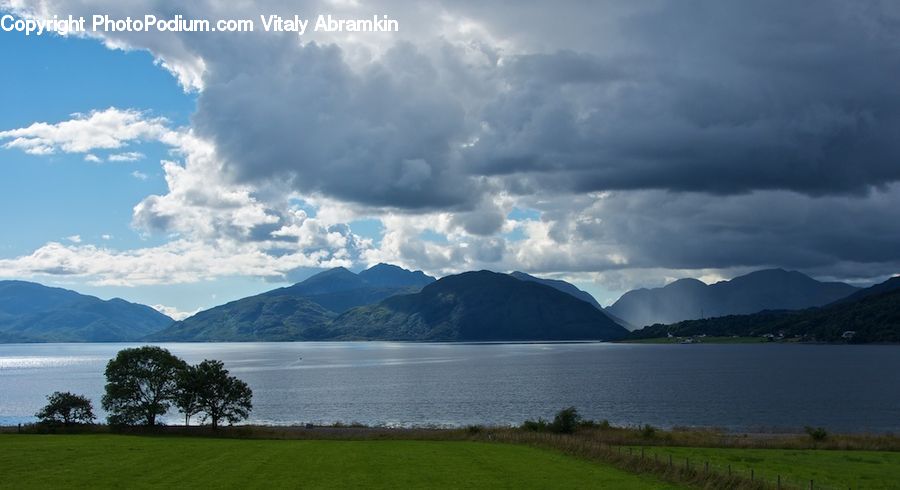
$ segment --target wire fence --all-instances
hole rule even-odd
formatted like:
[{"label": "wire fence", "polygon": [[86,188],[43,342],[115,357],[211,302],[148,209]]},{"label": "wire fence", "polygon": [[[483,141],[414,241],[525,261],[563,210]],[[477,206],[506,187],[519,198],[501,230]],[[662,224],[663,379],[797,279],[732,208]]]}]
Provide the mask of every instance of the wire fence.
[{"label": "wire fence", "polygon": [[817,481],[813,478],[801,478],[796,475],[780,474],[776,471],[758,469],[749,464],[728,464],[714,462],[702,457],[680,456],[674,455],[657,446],[611,446],[611,450],[617,452],[620,456],[643,461],[648,461],[652,460],[655,465],[663,465],[670,469],[677,466],[689,471],[700,472],[704,474],[717,474],[727,478],[740,478],[749,482],[758,484],[765,488],[786,489],[832,490],[859,489],[860,485],[837,486],[830,482]]},{"label": "wire fence", "polygon": [[814,478],[805,478],[796,474],[783,474],[770,470],[762,470],[746,463],[730,464],[712,461],[702,457],[677,455],[667,451],[665,446],[645,446],[611,445],[601,441],[564,435],[542,433],[506,432],[491,435],[491,440],[502,442],[522,443],[553,448],[572,455],[606,462],[627,470],[644,473],[653,473],[667,480],[697,485],[703,488],[744,489],[841,490],[853,490],[861,488],[859,482],[838,485],[833,481],[818,481]]}]

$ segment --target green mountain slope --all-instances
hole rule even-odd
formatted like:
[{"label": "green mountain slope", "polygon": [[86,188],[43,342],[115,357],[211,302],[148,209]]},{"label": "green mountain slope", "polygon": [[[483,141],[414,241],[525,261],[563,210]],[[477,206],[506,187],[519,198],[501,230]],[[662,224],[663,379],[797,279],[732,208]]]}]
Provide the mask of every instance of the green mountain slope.
[{"label": "green mountain slope", "polygon": [[574,285],[565,281],[559,280],[541,278],[519,271],[513,271],[510,275],[515,278],[520,280],[536,282],[553,288],[571,295],[579,299],[588,303],[597,308],[603,308],[592,295],[580,289]]},{"label": "green mountain slope", "polygon": [[147,306],[128,302],[117,298],[106,301],[65,289],[48,287],[35,283],[20,281],[0,281],[0,342],[93,342],[136,341],[173,323],[171,318]]},{"label": "green mountain slope", "polygon": [[517,280],[509,275],[480,270],[447,277],[425,287],[420,293],[391,297],[378,304],[353,309],[336,318],[330,328],[332,338],[355,339],[467,341],[590,340],[608,340],[621,338],[628,333],[599,310],[587,303],[551,287],[528,281]]},{"label": "green mountain slope", "polygon": [[326,332],[326,326],[336,314],[303,297],[279,296],[264,296],[260,295],[243,299],[201,312],[162,331],[147,337],[151,341],[281,341],[314,340],[321,339]]},{"label": "green mountain slope", "polygon": [[[900,342],[900,288],[896,287],[900,280],[894,278],[886,282],[861,291],[855,300],[837,302],[828,306],[795,311],[766,311],[749,315],[734,315],[708,319],[686,321],[670,325],[655,325],[633,332],[629,338],[638,339],[665,337],[669,334],[680,337],[700,335],[715,336],[742,336],[783,335],[787,338],[798,338],[809,341],[837,342],[848,341],[857,343],[878,342]],[[849,331],[855,332],[850,336],[844,334]]]},{"label": "green mountain slope", "polygon": [[358,274],[341,267],[321,272],[297,284],[241,299],[201,312],[149,337],[152,341],[284,341],[321,340],[328,335],[325,328],[336,315],[357,306],[376,303],[391,296],[418,292],[422,285],[435,280],[419,272],[408,271],[395,266],[380,264]]}]

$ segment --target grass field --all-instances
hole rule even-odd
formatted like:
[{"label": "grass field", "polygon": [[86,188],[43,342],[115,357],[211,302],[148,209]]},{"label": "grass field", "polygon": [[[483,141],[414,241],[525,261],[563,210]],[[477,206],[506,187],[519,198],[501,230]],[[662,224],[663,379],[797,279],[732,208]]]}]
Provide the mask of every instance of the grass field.
[{"label": "grass field", "polygon": [[143,487],[200,487],[265,488],[299,487],[410,488],[486,488],[596,488],[637,489],[677,488],[649,476],[635,475],[606,465],[581,460],[552,451],[519,445],[452,441],[341,441],[217,439],[196,437],[101,435],[9,435],[0,435],[0,488]]},{"label": "grass field", "polygon": [[747,476],[752,468],[756,477],[771,482],[780,474],[784,482],[806,488],[812,479],[816,488],[893,489],[900,487],[900,452],[878,451],[751,449],[676,447],[645,447],[646,457],[653,458],[656,453],[661,461],[668,460],[668,454],[673,456],[674,464],[681,465],[687,457],[695,467],[700,468],[707,460],[714,471],[725,471],[729,465],[735,473]]}]

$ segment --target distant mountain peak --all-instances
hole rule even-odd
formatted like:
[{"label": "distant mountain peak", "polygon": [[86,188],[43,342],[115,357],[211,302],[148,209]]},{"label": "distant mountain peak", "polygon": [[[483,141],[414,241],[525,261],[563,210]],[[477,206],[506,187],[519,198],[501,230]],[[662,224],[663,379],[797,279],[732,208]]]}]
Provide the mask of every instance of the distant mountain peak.
[{"label": "distant mountain peak", "polygon": [[356,274],[346,268],[342,266],[338,266],[333,268],[327,269],[311,276],[307,280],[319,277],[325,277],[356,276]]},{"label": "distant mountain peak", "polygon": [[664,288],[696,287],[707,287],[708,285],[704,282],[698,279],[692,278],[681,278],[665,285]]},{"label": "distant mountain peak", "polygon": [[50,287],[28,281],[0,281],[0,337],[25,342],[135,341],[172,323],[173,319],[147,306],[129,302],[118,297],[105,301],[96,297],[57,287]]},{"label": "distant mountain peak", "polygon": [[435,281],[435,279],[425,274],[421,271],[411,271],[392,264],[380,263],[359,273],[358,276],[369,284],[374,286],[395,287],[423,287]]},{"label": "distant mountain peak", "polygon": [[331,327],[336,338],[371,338],[394,340],[435,340],[458,341],[495,340],[562,340],[619,339],[627,332],[598,309],[562,291],[535,281],[524,280],[505,274],[483,270],[447,276],[430,284],[417,293],[390,297],[377,304],[352,309],[336,318]]},{"label": "distant mountain peak", "polygon": [[708,285],[696,279],[680,279],[661,288],[632,290],[626,293],[607,310],[611,313],[636,326],[651,325],[657,323],[668,324],[688,320],[735,314],[749,314],[764,310],[794,310],[827,304],[854,293],[858,288],[842,283],[818,281],[798,271],[790,271],[779,268],[773,268],[756,271],[724,281]]},{"label": "distant mountain peak", "polygon": [[381,262],[365,270],[370,271],[379,271],[383,270],[404,271],[409,272],[408,270],[396,265]]},{"label": "distant mountain peak", "polygon": [[514,271],[508,275],[520,280],[535,282],[552,287],[558,290],[571,295],[594,306],[594,307],[602,310],[602,307],[591,294],[578,288],[577,286],[562,280],[540,278],[521,271]]}]

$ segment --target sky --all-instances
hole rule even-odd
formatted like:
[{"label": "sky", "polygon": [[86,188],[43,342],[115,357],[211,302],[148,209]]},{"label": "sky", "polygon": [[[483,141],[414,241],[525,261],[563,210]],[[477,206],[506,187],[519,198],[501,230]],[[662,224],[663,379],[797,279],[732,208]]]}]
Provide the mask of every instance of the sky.
[{"label": "sky", "polygon": [[[0,0],[0,10],[18,19],[105,13],[117,18],[145,16],[258,20],[255,32],[99,32],[33,35],[0,31],[4,65],[0,81],[0,278],[29,280],[149,304],[176,317],[304,279],[319,270],[342,265],[356,271],[384,261],[439,277],[467,270],[521,271],[571,281],[607,305],[630,288],[659,286],[686,276],[712,282],[770,266],[799,270],[820,279],[869,284],[900,272],[900,30],[900,5],[887,1],[495,1],[375,1],[349,0],[234,2],[196,1]],[[400,32],[327,32],[262,32],[259,15],[356,18],[387,15],[399,21]]]}]

